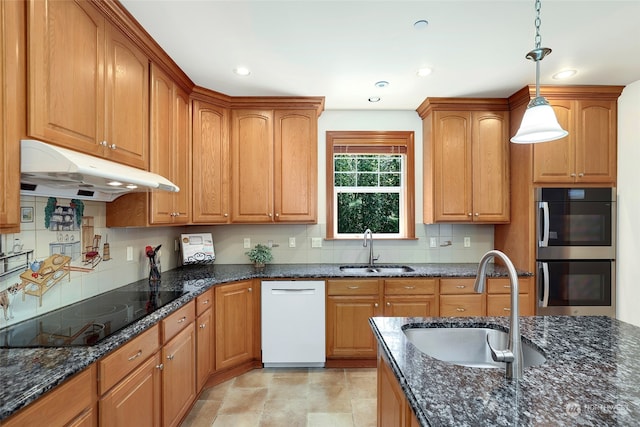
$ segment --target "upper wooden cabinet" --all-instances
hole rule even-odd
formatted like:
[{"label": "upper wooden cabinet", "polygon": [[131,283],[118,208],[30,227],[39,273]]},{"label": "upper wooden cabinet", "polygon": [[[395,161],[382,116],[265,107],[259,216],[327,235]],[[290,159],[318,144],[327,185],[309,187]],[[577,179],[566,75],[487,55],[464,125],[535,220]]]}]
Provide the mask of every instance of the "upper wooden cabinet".
[{"label": "upper wooden cabinet", "polygon": [[165,73],[156,66],[152,64],[151,81],[151,159],[150,170],[167,178],[180,188],[179,193],[165,192],[155,192],[151,194],[151,224],[184,224],[190,221],[191,170],[190,103],[188,95]]},{"label": "upper wooden cabinet", "polygon": [[20,232],[20,198],[19,194],[20,186],[20,170],[19,166],[20,152],[20,139],[26,135],[26,78],[25,39],[24,34],[25,24],[25,6],[23,2],[3,1],[0,5],[0,189],[0,234]]},{"label": "upper wooden cabinet", "polygon": [[231,195],[232,207],[231,222],[246,223],[296,222],[305,223],[317,223],[317,109],[268,110],[234,109],[231,114],[231,176],[232,188]]},{"label": "upper wooden cabinet", "polygon": [[29,1],[28,39],[29,43],[29,110],[28,130],[29,136],[97,156],[109,158],[145,170],[148,166],[148,109],[149,61],[139,48],[112,24],[89,2],[75,1],[44,1]]},{"label": "upper wooden cabinet", "polygon": [[229,112],[227,108],[220,107],[200,100],[193,100],[193,130],[192,141],[193,195],[192,222],[212,224],[217,223],[226,223],[230,221],[229,197]]},{"label": "upper wooden cabinet", "polygon": [[423,219],[425,223],[444,222],[469,222],[504,223],[509,221],[509,142],[508,137],[509,121],[508,105],[506,99],[438,98],[429,98],[417,110],[423,120],[423,138],[424,194]]}]

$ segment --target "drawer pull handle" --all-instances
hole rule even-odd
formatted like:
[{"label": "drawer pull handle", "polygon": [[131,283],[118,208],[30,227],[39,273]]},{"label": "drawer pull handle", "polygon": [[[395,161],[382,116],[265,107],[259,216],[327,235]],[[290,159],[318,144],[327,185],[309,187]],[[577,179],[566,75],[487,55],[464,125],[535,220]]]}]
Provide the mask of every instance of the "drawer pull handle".
[{"label": "drawer pull handle", "polygon": [[351,289],[357,289],[360,287],[356,285],[357,286],[349,286],[346,288]]},{"label": "drawer pull handle", "polygon": [[209,302],[208,298],[207,300],[203,301],[203,305],[205,305],[209,303]]},{"label": "drawer pull handle", "polygon": [[508,307],[504,307],[503,310],[509,312],[512,310]]},{"label": "drawer pull handle", "polygon": [[128,359],[129,361],[133,361],[134,360],[142,355],[142,350],[139,350],[137,353],[132,356],[131,355]]},{"label": "drawer pull handle", "polygon": [[183,316],[182,318],[177,321],[177,323],[181,323],[185,322],[187,318],[185,317],[187,316]]},{"label": "drawer pull handle", "polygon": [[167,358],[169,360],[173,360],[175,356],[173,355],[168,355]]},{"label": "drawer pull handle", "polygon": [[503,288],[509,289],[510,287],[510,285],[503,285]]},{"label": "drawer pull handle", "polygon": [[461,312],[467,311],[465,309],[465,308],[458,307],[457,309],[456,307],[456,311]]},{"label": "drawer pull handle", "polygon": [[457,285],[456,288],[461,289],[467,288],[466,287],[466,285]]},{"label": "drawer pull handle", "polygon": [[404,286],[405,289],[415,289],[415,286]]}]

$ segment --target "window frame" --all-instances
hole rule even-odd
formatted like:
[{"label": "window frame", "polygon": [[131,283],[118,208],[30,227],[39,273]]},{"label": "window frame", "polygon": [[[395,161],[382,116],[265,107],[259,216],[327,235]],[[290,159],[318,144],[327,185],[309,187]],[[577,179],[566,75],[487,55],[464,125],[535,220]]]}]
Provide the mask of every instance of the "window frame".
[{"label": "window frame", "polygon": [[356,152],[364,147],[379,147],[373,150],[375,154],[390,154],[393,147],[401,147],[405,152],[405,169],[402,179],[405,183],[404,192],[404,206],[400,206],[400,212],[404,211],[404,218],[401,218],[405,231],[404,235],[396,235],[390,236],[383,234],[376,234],[376,238],[389,239],[415,239],[415,166],[414,131],[326,131],[326,238],[331,239],[350,240],[348,239],[363,238],[361,234],[356,236],[352,235],[348,237],[335,235],[334,203],[336,199],[336,193],[334,185],[334,164],[333,157],[335,153],[346,153],[340,147],[353,146]]}]

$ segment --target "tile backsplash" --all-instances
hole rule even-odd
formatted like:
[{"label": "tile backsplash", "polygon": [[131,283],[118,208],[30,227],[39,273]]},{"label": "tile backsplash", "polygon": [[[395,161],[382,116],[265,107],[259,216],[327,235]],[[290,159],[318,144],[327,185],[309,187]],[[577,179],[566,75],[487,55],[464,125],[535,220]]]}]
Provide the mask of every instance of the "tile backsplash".
[{"label": "tile backsplash", "polygon": [[[324,240],[326,224],[300,225],[244,225],[240,224],[208,226],[129,228],[106,228],[106,203],[100,202],[84,201],[83,217],[88,218],[86,223],[66,216],[73,214],[74,209],[69,209],[72,200],[58,198],[54,207],[45,197],[23,196],[21,202],[23,220],[20,233],[0,235],[0,250],[11,256],[14,248],[33,252],[30,258],[41,261],[61,251],[73,258],[71,266],[87,269],[94,263],[84,263],[85,242],[93,246],[93,235],[100,235],[100,240],[97,252],[102,259],[89,271],[71,271],[69,276],[54,284],[43,294],[41,306],[38,297],[21,292],[7,295],[12,307],[6,314],[14,317],[6,320],[0,309],[0,328],[22,321],[144,278],[148,276],[148,265],[144,250],[147,245],[162,245],[160,258],[162,271],[175,268],[180,262],[180,253],[173,249],[182,232],[211,232],[214,240],[217,264],[249,263],[243,243],[245,238],[249,238],[253,247],[256,243],[273,244],[274,263],[330,263],[353,264],[368,262],[368,248],[363,248],[361,240]],[[378,263],[434,263],[477,262],[484,253],[493,248],[493,225],[426,225],[416,223],[416,239],[406,240],[375,239],[374,255],[379,255]],[[26,269],[20,269],[14,273],[2,275],[7,271],[22,264],[26,265],[25,255],[0,262],[0,293],[14,285],[24,283],[20,275]],[[45,212],[49,208],[49,228],[45,227]],[[104,255],[104,242],[109,244],[108,257]],[[469,237],[470,247],[464,247],[464,237]],[[128,247],[133,259],[127,260]]]}]

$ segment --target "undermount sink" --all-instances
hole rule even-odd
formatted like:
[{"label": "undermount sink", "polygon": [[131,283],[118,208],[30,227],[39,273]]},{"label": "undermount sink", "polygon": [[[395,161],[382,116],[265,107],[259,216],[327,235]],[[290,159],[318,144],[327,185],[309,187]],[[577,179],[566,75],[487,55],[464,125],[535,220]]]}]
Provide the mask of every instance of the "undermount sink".
[{"label": "undermount sink", "polygon": [[375,265],[373,266],[341,266],[340,270],[345,273],[358,274],[390,273],[388,274],[411,272],[415,270],[409,266],[397,265]]},{"label": "undermount sink", "polygon": [[[403,331],[408,340],[424,353],[436,359],[452,364],[470,367],[487,368],[505,368],[505,362],[496,362],[492,359],[489,347],[487,343],[487,336],[489,342],[494,349],[506,349],[508,345],[508,333],[500,330],[485,328],[471,328],[467,327],[453,328],[432,328],[417,327],[403,329]],[[546,359],[544,355],[532,345],[523,341],[522,347],[524,367],[539,365],[545,363]]]}]

